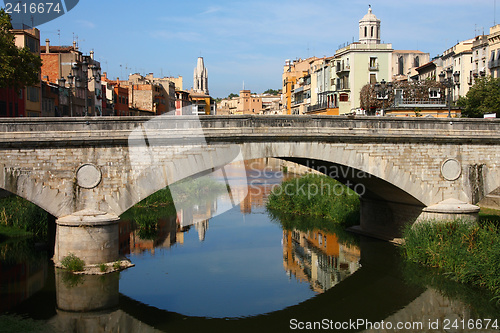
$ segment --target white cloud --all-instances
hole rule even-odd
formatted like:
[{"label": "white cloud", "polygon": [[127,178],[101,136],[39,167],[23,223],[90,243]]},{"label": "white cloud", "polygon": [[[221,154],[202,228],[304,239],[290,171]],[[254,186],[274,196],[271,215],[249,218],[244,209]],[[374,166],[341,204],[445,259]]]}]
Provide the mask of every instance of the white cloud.
[{"label": "white cloud", "polygon": [[96,28],[96,24],[90,21],[84,20],[77,20],[76,23],[77,23],[83,27],[87,29],[92,29]]}]

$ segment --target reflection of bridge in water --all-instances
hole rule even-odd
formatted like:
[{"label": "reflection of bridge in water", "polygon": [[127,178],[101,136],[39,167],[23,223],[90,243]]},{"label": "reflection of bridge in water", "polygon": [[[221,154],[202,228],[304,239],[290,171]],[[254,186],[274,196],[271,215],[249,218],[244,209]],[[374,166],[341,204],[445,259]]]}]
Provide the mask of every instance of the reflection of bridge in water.
[{"label": "reflection of bridge in water", "polygon": [[[84,276],[77,286],[64,280],[61,270],[56,273],[57,313],[49,322],[62,332],[77,331],[82,333],[115,331],[124,332],[197,332],[201,331],[212,332],[218,331],[237,332],[281,332],[289,329],[291,319],[295,319],[299,322],[321,322],[325,319],[341,322],[362,318],[371,322],[390,321],[412,321],[453,319],[460,318],[467,320],[472,317],[467,306],[459,301],[449,300],[433,289],[411,288],[402,282],[400,269],[396,263],[386,259],[394,254],[394,248],[390,245],[363,238],[360,244],[362,267],[329,290],[295,306],[263,315],[233,320],[213,318],[191,317],[151,307],[119,294],[119,279],[117,274],[104,277]],[[362,331],[364,327],[359,327],[356,331]]]}]

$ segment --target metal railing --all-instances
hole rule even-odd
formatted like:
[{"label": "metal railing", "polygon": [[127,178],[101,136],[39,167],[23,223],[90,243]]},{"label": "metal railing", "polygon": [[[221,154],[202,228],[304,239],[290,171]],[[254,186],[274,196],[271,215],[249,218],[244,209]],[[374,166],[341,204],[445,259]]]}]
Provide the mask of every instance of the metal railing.
[{"label": "metal railing", "polygon": [[314,105],[308,106],[307,111],[307,112],[311,112],[315,111],[329,108],[333,108],[336,107],[333,103],[329,102],[331,103],[325,102],[321,102],[323,103],[318,103]]},{"label": "metal railing", "polygon": [[438,98],[420,99],[416,99],[399,98],[395,99],[394,104],[395,106],[414,105],[433,105],[437,106],[438,105],[443,106],[441,105],[446,105],[446,100],[443,98]]}]

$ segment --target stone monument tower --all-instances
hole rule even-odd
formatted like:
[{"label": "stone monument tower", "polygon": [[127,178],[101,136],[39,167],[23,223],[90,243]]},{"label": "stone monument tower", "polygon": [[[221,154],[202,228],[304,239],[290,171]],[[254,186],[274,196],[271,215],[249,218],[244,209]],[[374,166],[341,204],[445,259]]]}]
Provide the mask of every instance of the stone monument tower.
[{"label": "stone monument tower", "polygon": [[363,44],[380,44],[381,39],[380,38],[380,28],[381,22],[372,12],[371,6],[369,6],[368,12],[359,22],[359,42]]},{"label": "stone monument tower", "polygon": [[207,70],[204,65],[204,62],[203,57],[199,57],[198,59],[196,68],[194,69],[193,90],[194,92],[201,93],[205,93],[203,94],[209,95],[208,84],[208,79]]}]

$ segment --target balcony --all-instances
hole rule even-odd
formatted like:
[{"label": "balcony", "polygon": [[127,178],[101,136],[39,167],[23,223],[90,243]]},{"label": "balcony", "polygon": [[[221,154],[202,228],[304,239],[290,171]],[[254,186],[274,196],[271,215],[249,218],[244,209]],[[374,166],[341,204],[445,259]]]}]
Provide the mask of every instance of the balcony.
[{"label": "balcony", "polygon": [[446,107],[446,102],[444,98],[440,98],[418,99],[395,98],[394,103],[396,107],[400,106],[405,107]]},{"label": "balcony", "polygon": [[336,71],[337,73],[348,72],[350,71],[350,65],[340,66],[342,65],[337,65],[336,67]]},{"label": "balcony", "polygon": [[334,103],[323,102],[321,103],[320,103],[313,105],[307,107],[307,112],[312,112],[321,110],[325,110],[329,108],[333,108],[338,107],[332,104]]},{"label": "balcony", "polygon": [[499,67],[500,65],[500,61],[498,60],[490,60],[488,63],[488,68],[492,68]]}]

